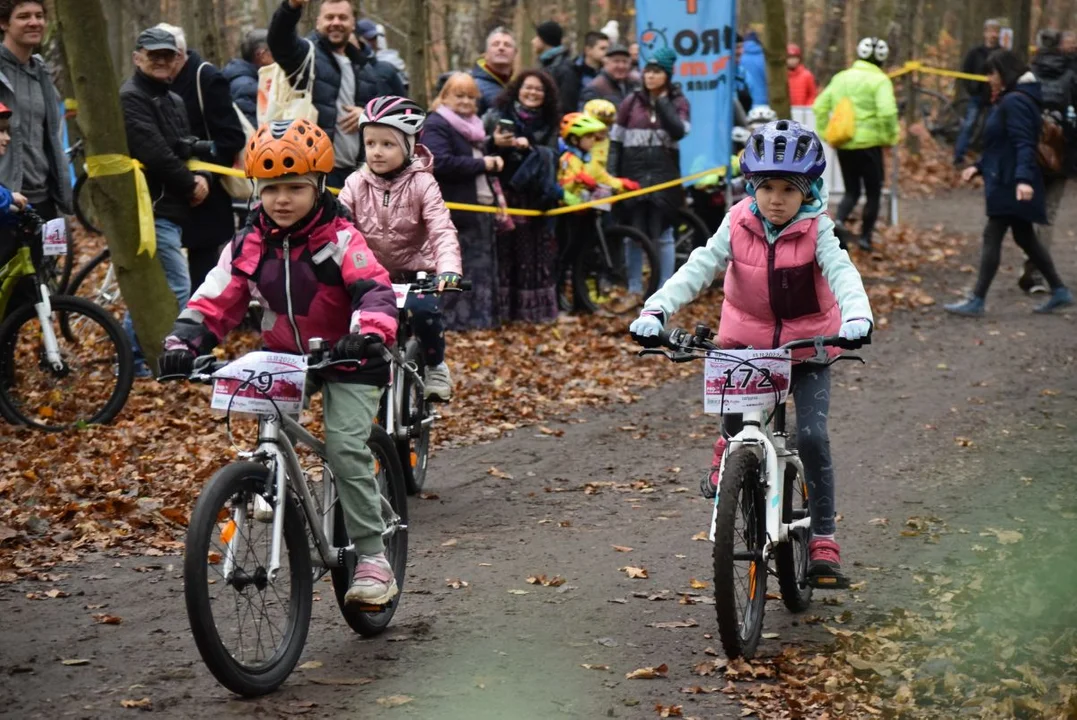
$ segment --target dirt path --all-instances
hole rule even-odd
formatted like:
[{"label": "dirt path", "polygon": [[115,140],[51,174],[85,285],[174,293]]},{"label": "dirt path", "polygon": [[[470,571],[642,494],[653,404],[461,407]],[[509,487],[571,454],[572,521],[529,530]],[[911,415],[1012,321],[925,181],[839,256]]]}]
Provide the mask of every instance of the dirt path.
[{"label": "dirt path", "polygon": [[[710,594],[709,544],[691,539],[709,523],[709,506],[695,491],[718,425],[699,413],[699,381],[670,384],[638,402],[582,415],[579,422],[550,426],[565,433],[559,437],[527,428],[489,444],[442,451],[434,458],[430,488],[440,499],[414,501],[411,512],[411,561],[403,604],[392,629],[382,638],[364,642],[342,625],[329,586],[322,584],[304,660],[322,665],[295,673],[278,694],[258,701],[240,701],[216,685],[197,657],[184,614],[179,557],[97,557],[54,571],[55,582],[0,585],[0,706],[10,718],[122,716],[121,700],[148,697],[157,716],[500,718],[656,717],[655,706],[682,705],[685,717],[738,717],[735,702],[722,693],[684,694],[684,686],[724,687],[725,677],[699,677],[693,669],[718,647]],[[909,608],[933,597],[928,579],[995,560],[997,531],[1023,531],[1023,543],[1053,542],[1064,535],[1075,502],[1069,483],[1077,456],[1073,314],[1037,318],[1014,285],[1017,250],[1009,245],[985,322],[948,318],[936,307],[896,316],[868,353],[869,365],[838,370],[831,429],[839,480],[839,535],[849,570],[864,587],[820,601],[798,620],[776,602],[767,603],[765,655],[788,644],[821,645],[832,640],[822,621],[865,626],[896,607]],[[962,194],[908,205],[904,217],[928,227],[947,222],[955,230],[979,232],[980,196]],[[1056,257],[1064,276],[1077,279],[1077,197],[1071,192],[1056,242]],[[924,288],[940,299],[972,280],[966,276],[923,278]],[[625,672],[667,663],[669,679],[625,680]],[[693,578],[709,583],[689,606],[678,601]],[[559,588],[528,585],[528,575],[565,577]],[[649,628],[652,623],[692,619],[698,626],[676,629]],[[119,626],[96,624],[91,615],[103,612],[123,618]],[[619,567],[646,567],[650,578],[629,580]],[[388,709],[375,702],[397,694],[412,700]],[[56,588],[68,597],[27,599]],[[90,660],[80,667],[61,664],[71,657]],[[448,578],[465,580],[467,587],[449,588]],[[608,665],[608,671],[581,668],[581,664]],[[513,479],[489,475],[492,466]]]}]

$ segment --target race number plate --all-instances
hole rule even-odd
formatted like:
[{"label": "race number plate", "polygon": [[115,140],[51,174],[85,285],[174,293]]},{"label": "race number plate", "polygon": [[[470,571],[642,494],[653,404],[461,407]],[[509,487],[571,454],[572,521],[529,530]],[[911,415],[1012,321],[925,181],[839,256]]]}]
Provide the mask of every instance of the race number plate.
[{"label": "race number plate", "polygon": [[392,286],[395,294],[397,309],[404,309],[407,300],[410,284],[394,284]]},{"label": "race number plate", "polygon": [[259,351],[247,354],[216,372],[211,404],[211,409],[257,414],[276,414],[278,409],[283,414],[296,415],[301,412],[304,399],[306,372],[306,356]]},{"label": "race number plate", "polygon": [[64,218],[60,217],[47,222],[42,228],[43,254],[46,256],[52,256],[67,255],[66,225]]},{"label": "race number plate", "polygon": [[704,412],[713,414],[740,413],[770,409],[785,401],[790,386],[791,370],[791,356],[789,351],[769,350],[724,350],[713,354],[705,360],[704,382]]}]

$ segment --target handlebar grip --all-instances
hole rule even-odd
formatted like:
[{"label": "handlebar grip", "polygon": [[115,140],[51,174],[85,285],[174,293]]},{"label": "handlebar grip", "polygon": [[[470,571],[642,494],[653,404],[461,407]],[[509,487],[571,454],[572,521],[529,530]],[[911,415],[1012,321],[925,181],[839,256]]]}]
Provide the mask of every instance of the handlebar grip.
[{"label": "handlebar grip", "polygon": [[458,289],[462,291],[472,291],[473,284],[471,280],[465,279],[460,281],[458,285]]}]

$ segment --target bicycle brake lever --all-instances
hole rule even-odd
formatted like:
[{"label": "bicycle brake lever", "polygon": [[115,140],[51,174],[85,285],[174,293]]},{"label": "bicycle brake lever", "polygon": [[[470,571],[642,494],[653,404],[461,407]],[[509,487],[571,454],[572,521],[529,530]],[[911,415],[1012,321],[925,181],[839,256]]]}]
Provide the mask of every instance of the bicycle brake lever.
[{"label": "bicycle brake lever", "polygon": [[641,357],[648,355],[661,355],[672,360],[672,353],[664,349],[656,348],[646,348],[648,349],[643,349],[637,352],[637,356]]}]

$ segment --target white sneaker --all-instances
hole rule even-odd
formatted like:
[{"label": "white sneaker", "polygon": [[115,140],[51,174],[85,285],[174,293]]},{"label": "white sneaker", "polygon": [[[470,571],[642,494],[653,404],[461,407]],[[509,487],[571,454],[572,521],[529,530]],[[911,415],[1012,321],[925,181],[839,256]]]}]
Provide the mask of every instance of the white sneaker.
[{"label": "white sneaker", "polygon": [[443,402],[447,402],[451,400],[453,389],[452,382],[449,369],[446,363],[442,362],[441,364],[426,369],[424,380],[425,385],[424,396],[427,399],[435,399]]},{"label": "white sneaker", "polygon": [[385,605],[398,593],[398,589],[395,577],[384,553],[371,556],[359,555],[351,585],[345,595],[345,604],[376,605]]},{"label": "white sneaker", "polygon": [[271,523],[274,518],[274,507],[265,499],[259,494],[254,494],[253,515],[256,520],[263,523]]}]

